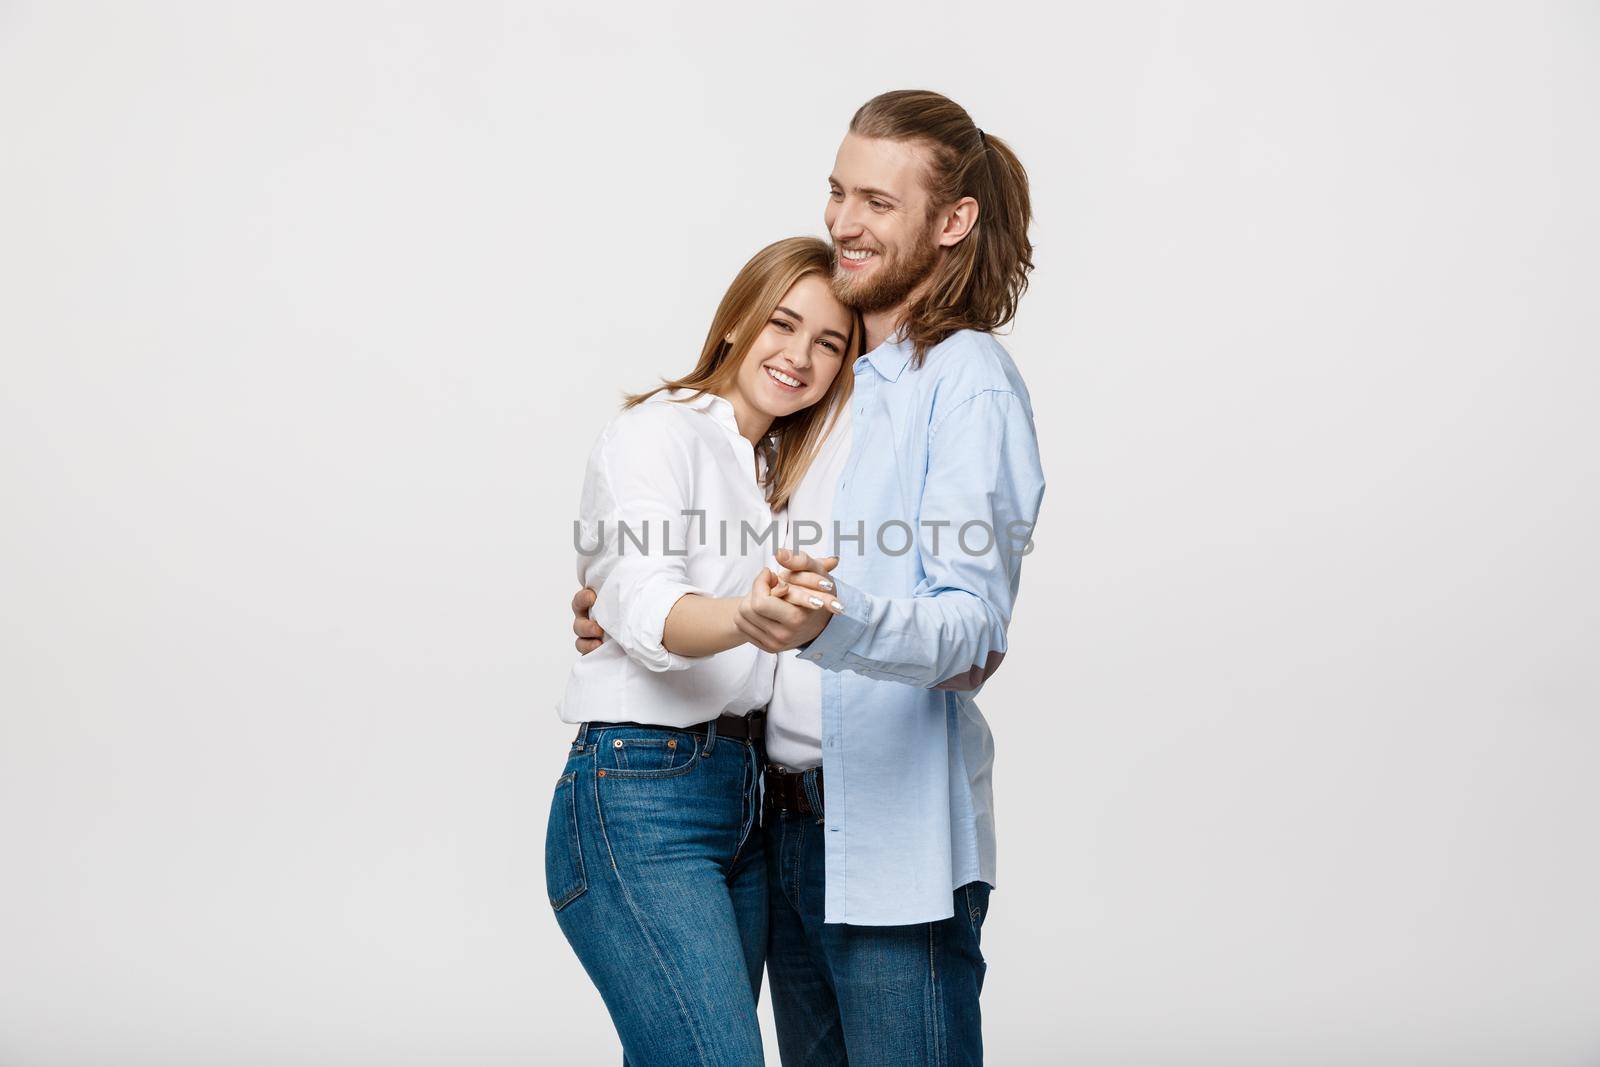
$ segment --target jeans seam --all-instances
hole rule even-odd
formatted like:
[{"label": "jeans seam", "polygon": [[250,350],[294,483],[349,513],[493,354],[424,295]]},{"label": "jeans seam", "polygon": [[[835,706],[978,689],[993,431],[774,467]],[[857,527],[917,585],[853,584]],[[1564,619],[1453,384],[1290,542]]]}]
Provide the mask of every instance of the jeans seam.
[{"label": "jeans seam", "polygon": [[938,967],[938,922],[927,923],[928,931],[930,993],[928,1040],[933,1067],[943,1067],[947,1060],[947,1050],[945,1046],[945,1034],[943,1005]]},{"label": "jeans seam", "polygon": [[754,750],[752,747],[749,754],[751,762],[746,766],[745,773],[748,784],[742,790],[742,802],[746,812],[739,839],[727,869],[730,874],[737,866],[738,861],[755,830],[754,823],[755,807],[751,801],[751,794],[758,791],[759,769],[751,777],[751,768],[755,759]]},{"label": "jeans seam", "polygon": [[684,1025],[702,1062],[710,1062],[700,1035],[683,999],[682,992],[671,968],[649,931],[648,923],[644,919],[622,876],[609,840],[599,796],[599,778],[596,774],[594,795],[597,819],[620,894],[640,936],[661,971],[672,994]]},{"label": "jeans seam", "polygon": [[570,844],[572,848],[577,883],[570,892],[559,901],[551,900],[552,908],[558,912],[584,893],[587,888],[585,868],[582,855],[582,842],[579,830],[577,814],[576,786],[577,770],[562,775],[557,784],[557,804],[563,785],[570,785]]},{"label": "jeans seam", "polygon": [[[792,872],[792,884],[794,888],[794,899],[796,910],[803,914],[800,883],[805,841],[804,827],[800,826],[795,834],[794,859]],[[792,820],[784,819],[784,831],[787,838],[792,824],[798,823],[798,819]]]}]

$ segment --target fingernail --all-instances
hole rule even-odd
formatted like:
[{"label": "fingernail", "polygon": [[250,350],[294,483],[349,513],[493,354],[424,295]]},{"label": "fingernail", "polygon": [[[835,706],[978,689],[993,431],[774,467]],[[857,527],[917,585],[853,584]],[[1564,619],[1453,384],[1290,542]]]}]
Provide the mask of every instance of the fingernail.
[{"label": "fingernail", "polygon": [[834,611],[842,613],[844,610],[841,603],[837,600],[833,600],[830,604],[830,606]]},{"label": "fingernail", "polygon": [[811,596],[809,601],[813,607],[817,607],[819,608],[823,606],[823,602],[820,597]]},{"label": "fingernail", "polygon": [[821,579],[819,582],[820,587],[825,591],[832,591],[834,587],[832,582],[827,579]]}]

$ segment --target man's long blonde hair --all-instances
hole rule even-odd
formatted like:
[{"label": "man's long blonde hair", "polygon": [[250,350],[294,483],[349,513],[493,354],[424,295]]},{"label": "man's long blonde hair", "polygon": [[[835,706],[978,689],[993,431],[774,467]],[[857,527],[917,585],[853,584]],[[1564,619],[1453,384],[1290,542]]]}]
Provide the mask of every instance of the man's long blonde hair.
[{"label": "man's long blonde hair", "polygon": [[[631,408],[665,389],[690,389],[696,395],[721,392],[734,382],[747,353],[792,286],[801,279],[814,274],[827,283],[834,268],[833,252],[825,241],[809,237],[795,237],[778,241],[757,252],[740,270],[723,297],[714,316],[696,366],[691,372],[648,391],[627,396],[623,408]],[[850,329],[840,369],[828,390],[816,404],[775,420],[768,432],[767,473],[764,486],[771,508],[784,507],[813,459],[835,414],[848,400],[853,382],[853,362],[864,351],[865,331],[859,313],[852,309]]]},{"label": "man's long blonde hair", "polygon": [[900,329],[914,347],[914,365],[920,366],[929,349],[960,329],[993,331],[1013,320],[1033,266],[1033,248],[1028,232],[1032,216],[1028,176],[1007,142],[978,128],[964,109],[940,93],[920,89],[885,92],[864,104],[852,118],[848,131],[861,136],[922,145],[930,154],[926,179],[931,213],[968,195],[979,201],[979,215],[974,230],[945,254],[928,284],[907,309]]}]

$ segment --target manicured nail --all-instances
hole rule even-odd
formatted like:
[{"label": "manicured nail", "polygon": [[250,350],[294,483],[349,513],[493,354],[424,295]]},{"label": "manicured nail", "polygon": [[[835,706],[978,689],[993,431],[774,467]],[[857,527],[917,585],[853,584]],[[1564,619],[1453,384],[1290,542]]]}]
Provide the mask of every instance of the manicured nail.
[{"label": "manicured nail", "polygon": [[813,596],[809,597],[809,601],[813,607],[819,608],[823,606],[823,602],[821,598]]},{"label": "manicured nail", "polygon": [[841,603],[834,599],[829,606],[836,612],[843,613],[843,608]]},{"label": "manicured nail", "polygon": [[819,581],[819,585],[823,591],[832,591],[834,587],[832,582],[825,578]]}]

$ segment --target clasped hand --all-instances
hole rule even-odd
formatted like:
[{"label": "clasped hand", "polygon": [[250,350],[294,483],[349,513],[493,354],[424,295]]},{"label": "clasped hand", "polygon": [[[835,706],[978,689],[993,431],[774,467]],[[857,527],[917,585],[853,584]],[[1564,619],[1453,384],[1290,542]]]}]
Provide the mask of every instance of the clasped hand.
[{"label": "clasped hand", "polygon": [[834,596],[834,585],[828,574],[838,565],[839,557],[817,558],[802,552],[781,548],[776,553],[777,562],[785,569],[779,576],[764,568],[760,571],[749,591],[738,603],[734,619],[738,631],[752,644],[769,652],[779,652],[805,645],[823,631],[832,615],[842,613],[842,607]]},{"label": "clasped hand", "polygon": [[[763,567],[746,595],[732,603],[732,622],[739,635],[769,653],[793,649],[814,639],[825,628],[831,615],[842,613],[829,573],[838,565],[838,557],[819,558],[781,547],[775,556],[783,571],[780,576]],[[606,632],[588,614],[596,599],[593,589],[580,589],[572,599],[574,643],[579,653],[586,654],[601,646]]]}]

